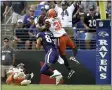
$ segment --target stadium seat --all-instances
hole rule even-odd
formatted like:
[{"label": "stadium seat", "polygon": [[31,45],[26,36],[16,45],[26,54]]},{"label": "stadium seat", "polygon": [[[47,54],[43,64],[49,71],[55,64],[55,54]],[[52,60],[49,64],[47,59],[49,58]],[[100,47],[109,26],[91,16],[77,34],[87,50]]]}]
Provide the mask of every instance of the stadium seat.
[{"label": "stadium seat", "polygon": [[74,36],[75,40],[85,40],[85,32],[80,32],[76,29],[74,29]]},{"label": "stadium seat", "polygon": [[17,49],[24,49],[25,47],[24,42],[19,43],[17,45]]},{"label": "stadium seat", "polygon": [[39,16],[41,12],[41,8],[45,6],[43,5],[39,5],[36,7],[35,16]]},{"label": "stadium seat", "polygon": [[96,36],[95,34],[92,38],[92,40],[96,40]]},{"label": "stadium seat", "polygon": [[85,32],[80,32],[76,29],[74,29],[74,35],[77,46],[78,47],[81,49],[85,49]]},{"label": "stadium seat", "polygon": [[42,7],[44,7],[44,5],[38,5],[36,9],[37,10],[41,10]]},{"label": "stadium seat", "polygon": [[35,12],[35,16],[39,17],[38,16],[42,13],[41,12],[40,10],[36,10]]},{"label": "stadium seat", "polygon": [[78,35],[78,39],[81,40],[85,40],[85,32],[79,32]]}]

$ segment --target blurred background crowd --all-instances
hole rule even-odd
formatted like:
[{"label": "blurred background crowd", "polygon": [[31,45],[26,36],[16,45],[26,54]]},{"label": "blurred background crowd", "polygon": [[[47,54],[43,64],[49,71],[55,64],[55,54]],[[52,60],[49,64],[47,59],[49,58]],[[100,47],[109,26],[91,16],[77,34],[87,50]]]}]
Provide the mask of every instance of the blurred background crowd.
[{"label": "blurred background crowd", "polygon": [[[82,1],[1,1],[1,18],[2,30],[1,28],[2,34],[2,40],[4,37],[8,37],[10,40],[10,44],[13,48],[18,49],[36,49],[35,47],[36,35],[38,32],[36,26],[38,19],[39,16],[42,15],[44,16],[49,9],[53,8],[55,9],[57,13],[57,17],[60,18],[62,25],[62,26],[74,41],[74,43],[76,43],[78,48],[81,49],[96,49],[95,46],[96,46],[95,42],[96,38],[95,36],[96,30],[96,19],[100,19],[100,14],[99,5],[98,1],[86,1],[80,0]],[[107,19],[110,19],[111,17],[111,1],[106,1],[105,4]],[[8,41],[7,43],[9,43]]]}]

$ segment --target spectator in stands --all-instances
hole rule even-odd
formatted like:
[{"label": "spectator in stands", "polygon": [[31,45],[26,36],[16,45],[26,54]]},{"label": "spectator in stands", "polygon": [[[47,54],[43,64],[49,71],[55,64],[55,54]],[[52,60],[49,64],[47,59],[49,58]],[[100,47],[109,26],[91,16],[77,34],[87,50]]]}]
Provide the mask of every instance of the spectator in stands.
[{"label": "spectator in stands", "polygon": [[90,42],[93,38],[94,36],[95,38],[96,32],[96,19],[99,19],[100,18],[100,14],[97,12],[96,11],[94,7],[92,6],[91,5],[89,13],[86,14],[84,22],[87,26],[87,27],[91,29],[88,29],[86,35],[85,39],[86,41],[85,40],[86,46],[87,47],[85,48],[90,49]]},{"label": "spectator in stands", "polygon": [[[46,18],[47,20],[46,14],[47,16],[47,10],[49,10],[44,7],[42,7],[41,10],[41,15],[37,18],[35,20],[36,29],[41,31],[42,30],[43,30],[45,23]],[[36,34],[38,32],[37,30]]]},{"label": "spectator in stands", "polygon": [[12,6],[13,11],[12,15],[12,19],[11,23],[13,24],[13,31],[15,29],[16,25],[16,24],[18,20],[19,19],[23,18],[25,13],[26,13],[27,4],[26,1],[10,1],[10,6]]},{"label": "spectator in stands", "polygon": [[[62,6],[61,3],[63,1],[54,1],[55,6],[58,5],[56,6],[61,7]],[[55,8],[55,7],[54,6],[54,8]]]},{"label": "spectator in stands", "polygon": [[96,12],[100,13],[99,2],[98,0],[97,3]]},{"label": "spectator in stands", "polygon": [[73,35],[74,31],[73,33],[72,22],[72,18],[73,12],[75,9],[75,4],[76,6],[75,2],[71,5],[69,7],[69,3],[67,1],[63,1],[61,4],[61,7],[58,7],[58,5],[55,5],[55,9],[57,13],[58,18],[60,18],[62,25],[62,26],[66,31],[70,37],[71,37],[75,36]]},{"label": "spectator in stands", "polygon": [[77,40],[84,40],[85,38],[85,30],[86,30],[90,29],[88,27],[84,22],[85,13],[80,12],[78,15],[80,19],[75,25],[75,26],[78,31],[76,31],[77,36],[76,34],[77,37]]},{"label": "spectator in stands", "polygon": [[77,15],[79,15],[80,21],[75,24],[75,26],[76,28],[84,30],[84,27],[87,31],[89,28],[88,27],[84,22],[85,13],[82,12],[81,14],[81,12]]},{"label": "spectator in stands", "polygon": [[47,20],[46,14],[47,16],[47,11],[45,7],[42,7],[41,10],[41,15],[37,18],[35,20],[35,24],[37,29],[40,30],[41,30],[42,27],[45,23],[46,18]]},{"label": "spectator in stands", "polygon": [[19,19],[17,25],[17,27],[15,33],[14,40],[13,44],[15,48],[16,47],[18,49],[30,49],[30,43],[29,38],[28,29],[23,28],[23,20],[21,19]]},{"label": "spectator in stands", "polygon": [[49,9],[54,8],[55,8],[55,4],[54,1],[48,1],[47,4],[49,7]]},{"label": "spectator in stands", "polygon": [[35,41],[36,43],[36,36],[38,32],[38,30],[36,28],[35,21],[34,23],[34,18],[31,19],[30,17],[31,20],[32,21],[31,26],[32,27],[30,27],[28,32],[30,37],[30,46],[32,49],[36,49],[35,45],[36,47],[36,45]]},{"label": "spectator in stands", "polygon": [[7,14],[8,9],[8,5],[9,5],[7,1],[1,1],[1,22],[3,22],[5,14],[6,16]]},{"label": "spectator in stands", "polygon": [[16,57],[15,59],[15,53],[13,48],[9,46],[9,39],[8,38],[4,38],[3,43],[4,41],[4,46],[2,48],[2,56],[1,61],[2,59],[1,64],[1,75],[3,82],[5,81],[6,77],[6,73],[10,67],[15,65],[15,61]]},{"label": "spectator in stands", "polygon": [[30,28],[32,24],[32,19],[35,19],[35,6],[33,5],[32,4],[29,10],[29,13],[25,15],[24,20],[23,18],[23,23],[25,27],[26,28]]},{"label": "spectator in stands", "polygon": [[97,7],[97,1],[92,1],[94,0],[88,1],[90,0],[83,0],[85,1],[81,1],[81,3],[84,7],[84,10],[86,11],[83,11],[88,13],[91,6],[93,6],[96,11]]},{"label": "spectator in stands", "polygon": [[107,18],[111,19],[111,9],[112,11],[111,6],[111,1],[108,1],[107,4],[107,13],[109,17]]},{"label": "spectator in stands", "polygon": [[84,10],[84,6],[82,5],[78,2],[76,4],[75,12],[74,10],[73,17],[73,21],[72,19],[73,23],[73,28],[75,24],[80,21],[80,17],[79,13],[84,13],[85,14]]}]

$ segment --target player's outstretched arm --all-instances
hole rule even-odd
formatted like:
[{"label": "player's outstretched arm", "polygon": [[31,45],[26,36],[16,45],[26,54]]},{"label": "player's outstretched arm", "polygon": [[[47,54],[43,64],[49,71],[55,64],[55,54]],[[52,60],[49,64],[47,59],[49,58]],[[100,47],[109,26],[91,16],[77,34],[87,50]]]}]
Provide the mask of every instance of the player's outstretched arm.
[{"label": "player's outstretched arm", "polygon": [[41,26],[38,24],[37,23],[36,27],[40,32],[41,30],[41,32],[45,30],[45,26]]},{"label": "player's outstretched arm", "polygon": [[36,41],[37,45],[36,43],[36,48],[39,49],[41,48],[41,44],[42,38],[38,38]]}]

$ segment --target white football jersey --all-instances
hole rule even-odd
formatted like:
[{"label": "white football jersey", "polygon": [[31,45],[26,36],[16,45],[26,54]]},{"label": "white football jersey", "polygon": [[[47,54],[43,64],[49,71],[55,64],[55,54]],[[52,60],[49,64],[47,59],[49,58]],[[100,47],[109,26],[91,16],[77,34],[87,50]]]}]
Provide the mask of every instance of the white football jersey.
[{"label": "white football jersey", "polygon": [[60,37],[64,35],[65,33],[66,35],[66,31],[65,31],[63,27],[62,29],[62,25],[59,19],[57,18],[49,18],[51,19],[46,19],[46,22],[47,20],[50,24],[50,26],[49,30],[53,33],[54,37]]}]

